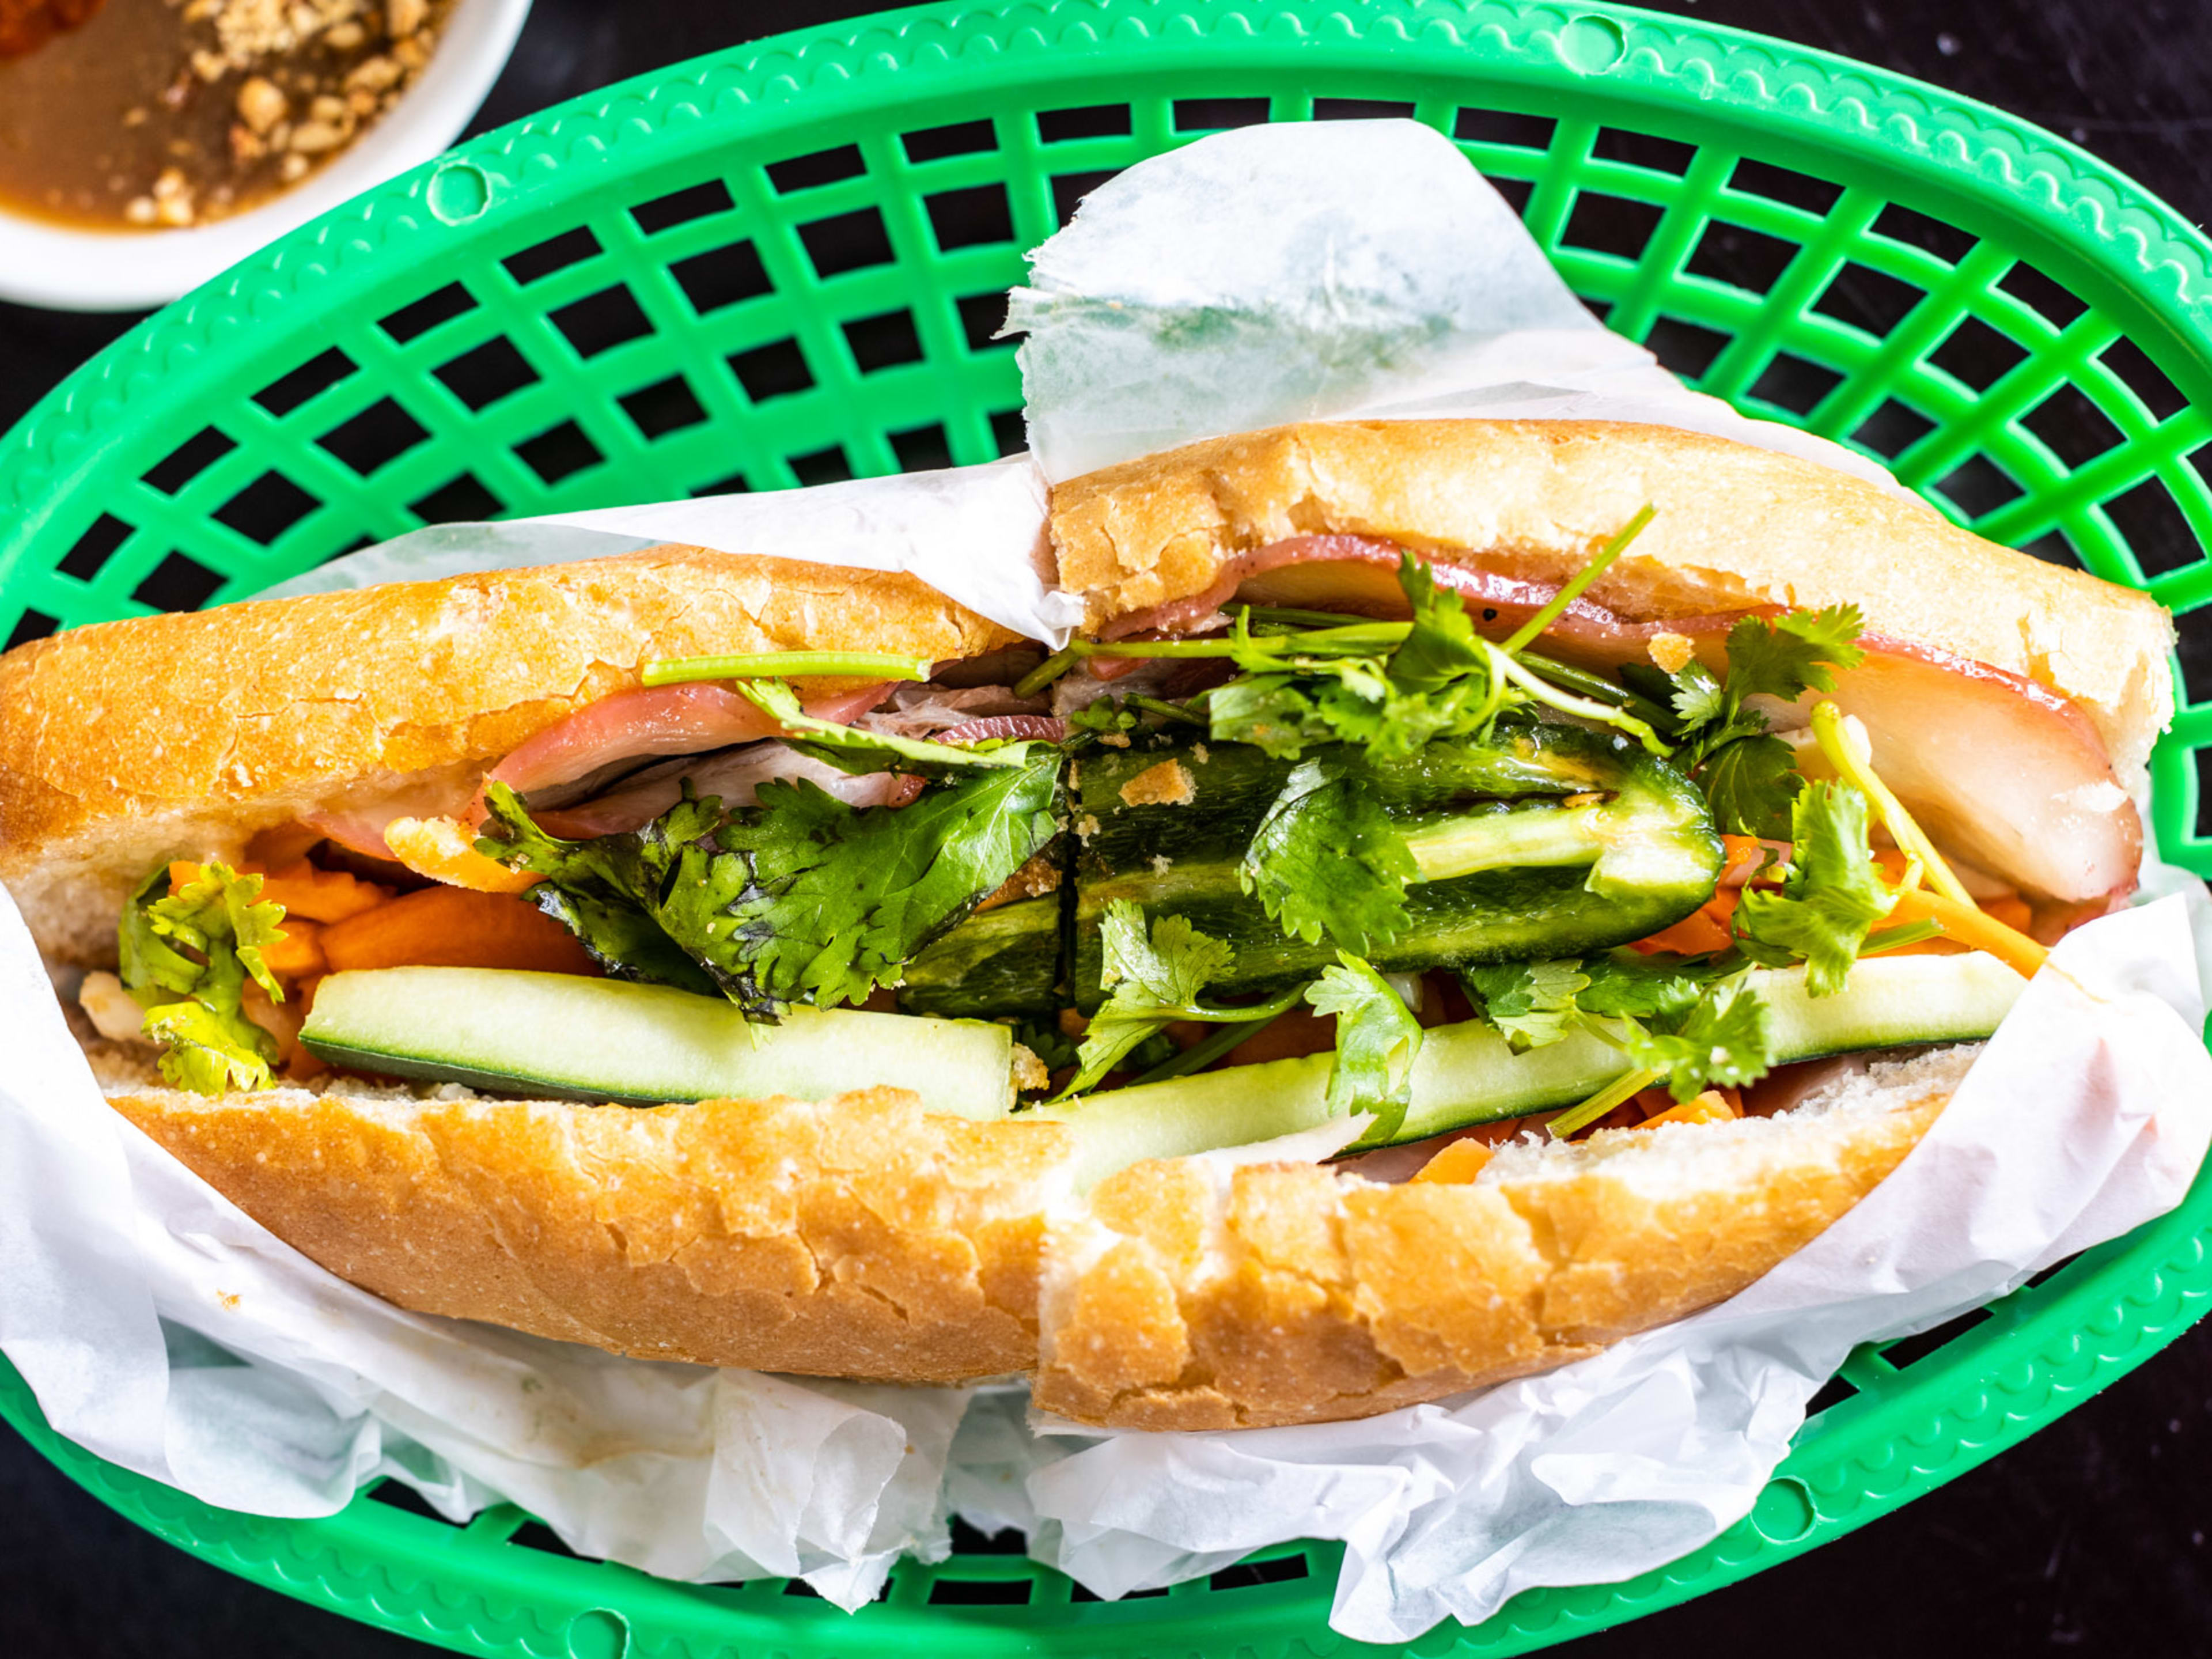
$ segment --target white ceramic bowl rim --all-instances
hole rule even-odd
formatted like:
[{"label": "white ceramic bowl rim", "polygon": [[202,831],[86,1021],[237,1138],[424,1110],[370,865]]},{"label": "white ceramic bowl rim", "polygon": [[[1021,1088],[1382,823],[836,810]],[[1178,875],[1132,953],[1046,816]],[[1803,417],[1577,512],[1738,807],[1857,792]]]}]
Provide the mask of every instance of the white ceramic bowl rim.
[{"label": "white ceramic bowl rim", "polygon": [[481,105],[508,59],[532,0],[459,0],[430,62],[398,105],[330,165],[299,186],[249,211],[202,227],[147,232],[84,230],[0,212],[0,299],[57,309],[87,312],[141,309],[164,304],[221,273],[259,247],[377,184],[429,160],[451,144]]}]

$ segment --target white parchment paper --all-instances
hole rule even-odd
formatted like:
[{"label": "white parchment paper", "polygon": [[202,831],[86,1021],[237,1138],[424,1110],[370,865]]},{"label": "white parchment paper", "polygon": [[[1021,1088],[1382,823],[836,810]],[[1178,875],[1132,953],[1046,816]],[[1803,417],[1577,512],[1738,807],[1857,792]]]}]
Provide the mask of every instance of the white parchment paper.
[{"label": "white parchment paper", "polygon": [[33,1386],[55,1428],[112,1461],[228,1508],[291,1516],[332,1513],[367,1480],[395,1474],[456,1519],[501,1496],[537,1513],[572,1547],[678,1578],[799,1575],[848,1607],[872,1599],[899,1553],[942,1558],[949,1510],[1030,1533],[1033,1552],[1107,1597],[1211,1571],[1271,1541],[1341,1537],[1348,1547],[1332,1622],[1368,1641],[1404,1640],[1446,1616],[1475,1621],[1526,1587],[1623,1578],[1695,1547],[1747,1512],[1819,1388],[1855,1345],[1933,1325],[2179,1201],[2212,1137],[2212,1058],[2199,1043],[2212,909],[2193,878],[2153,866],[2169,896],[2082,928],[2062,945],[1905,1165],[1844,1220],[1733,1301],[1548,1376],[1358,1423],[1222,1434],[1103,1435],[1025,1423],[1023,1391],[895,1389],[661,1364],[396,1310],[307,1263],[104,1106],[11,903],[0,911],[0,1345]]},{"label": "white parchment paper", "polygon": [[1027,456],[978,465],[840,482],[802,489],[715,495],[491,523],[433,526],[325,564],[257,597],[277,598],[480,571],[601,557],[665,543],[915,575],[977,612],[1021,634],[1060,645],[1082,616],[1081,602],[1054,589],[1046,527],[1046,485]]},{"label": "white parchment paper", "polygon": [[[0,1342],[59,1431],[117,1462],[227,1507],[286,1516],[331,1513],[368,1480],[395,1474],[456,1519],[501,1496],[537,1513],[572,1547],[678,1578],[798,1575],[846,1607],[866,1602],[901,1552],[941,1558],[949,1511],[1029,1532],[1032,1550],[1108,1596],[1208,1571],[1270,1541],[1324,1535],[1348,1544],[1332,1622],[1348,1636],[1397,1640],[1448,1616],[1476,1620],[1526,1586],[1626,1577],[1698,1546],[1748,1509],[1820,1384],[1854,1343],[1927,1327],[2179,1202],[2212,1133],[2212,1060],[2197,1042],[2212,940],[2202,884],[2154,862],[2146,889],[2169,896],[2069,938],[1918,1151],[1851,1217],[1733,1302],[1548,1376],[1356,1424],[1224,1435],[1036,1433],[1020,1389],[902,1390],[654,1364],[398,1310],[313,1267],[104,1107],[12,905],[0,900]],[[1032,290],[1017,296],[1036,447],[1054,477],[1194,437],[1313,415],[1476,413],[1658,420],[1790,449],[1873,477],[1857,458],[1690,395],[1575,303],[1511,215],[1442,138],[1406,122],[1225,133],[1122,174],[1039,252]],[[1076,611],[1044,586],[1041,476],[1023,459],[939,474],[419,532],[287,584],[291,592],[600,555],[665,539],[918,574],[1007,626],[1056,642]]]},{"label": "white parchment paper", "polygon": [[1014,289],[1006,331],[1028,334],[1020,349],[1031,451],[1054,482],[1204,437],[1316,418],[1563,418],[1646,422],[1691,428],[1799,455],[1896,489],[1887,471],[1854,452],[1778,423],[1747,420],[1719,399],[1687,391],[1645,349],[1606,330],[1558,276],[1513,209],[1441,133],[1409,119],[1259,125],[1220,134],[1128,168],[1086,196],[1073,222],[1032,253],[1030,285]]}]

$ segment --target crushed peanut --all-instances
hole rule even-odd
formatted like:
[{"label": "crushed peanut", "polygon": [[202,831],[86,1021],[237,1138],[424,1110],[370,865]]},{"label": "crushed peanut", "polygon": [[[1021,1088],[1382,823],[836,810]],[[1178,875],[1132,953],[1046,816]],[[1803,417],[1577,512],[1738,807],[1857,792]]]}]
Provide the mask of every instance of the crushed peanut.
[{"label": "crushed peanut", "polygon": [[1670,675],[1680,672],[1694,655],[1694,644],[1687,636],[1669,631],[1662,631],[1652,635],[1647,645],[1648,654],[1654,664]]},{"label": "crushed peanut", "polygon": [[[81,222],[155,227],[201,224],[253,206],[345,149],[393,106],[429,61],[455,0],[109,0],[84,27],[43,43],[38,51],[70,53],[71,74],[49,79],[73,88],[70,107],[34,96],[41,82],[36,59],[0,64],[0,196],[35,213]],[[174,68],[165,85],[132,85],[144,72],[145,50],[116,51],[116,39],[161,30],[154,49]],[[124,111],[113,133],[76,130],[87,91],[112,100],[97,106]],[[182,185],[158,185],[173,171]]]},{"label": "crushed peanut", "polygon": [[1195,799],[1195,784],[1190,771],[1173,758],[1160,762],[1127,781],[1119,790],[1120,799],[1127,805],[1187,805]]}]

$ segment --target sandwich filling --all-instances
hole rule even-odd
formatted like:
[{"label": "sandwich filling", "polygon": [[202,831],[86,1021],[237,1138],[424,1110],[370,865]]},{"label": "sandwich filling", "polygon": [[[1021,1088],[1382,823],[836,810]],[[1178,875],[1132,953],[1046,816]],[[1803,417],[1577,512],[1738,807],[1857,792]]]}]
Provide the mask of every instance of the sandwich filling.
[{"label": "sandwich filling", "polygon": [[[1836,1054],[1985,1036],[2057,936],[2125,896],[2141,857],[2140,824],[2094,729],[2069,702],[2015,676],[1863,631],[1851,606],[1635,621],[1582,596],[1649,520],[1647,508],[1568,584],[1553,589],[1357,537],[1298,537],[1237,558],[1206,592],[1127,617],[1049,657],[1031,649],[954,665],[836,651],[675,663],[536,733],[461,798],[447,784],[264,832],[240,865],[175,863],[149,872],[120,919],[118,975],[89,975],[82,1001],[105,1035],[153,1041],[172,1083],[212,1094],[342,1067],[608,1100],[673,1098],[620,1054],[533,1065],[494,980],[406,979],[425,968],[531,977],[534,1021],[610,1018],[598,981],[653,988],[744,1022],[751,1055],[797,1055],[836,1046],[817,1016],[857,1009],[894,1023],[846,1026],[883,1083],[946,1060],[945,1027],[991,1027],[1010,1081],[973,1109],[1130,1124],[1130,1157],[1226,1146],[1365,1113],[1353,1152],[1386,1178],[1473,1179],[1496,1144],[1538,1122],[1560,1139],[1596,1127],[1723,1120],[1786,1106]],[[438,1052],[371,1033],[407,1027],[403,997],[440,997]],[[480,1037],[451,1003],[482,986]],[[538,996],[541,975],[567,976],[569,1001]]]}]

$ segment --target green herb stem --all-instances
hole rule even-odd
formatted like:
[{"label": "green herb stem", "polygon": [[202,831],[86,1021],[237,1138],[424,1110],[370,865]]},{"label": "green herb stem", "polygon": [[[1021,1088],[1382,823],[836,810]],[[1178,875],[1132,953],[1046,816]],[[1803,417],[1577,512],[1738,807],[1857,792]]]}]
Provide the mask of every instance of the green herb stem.
[{"label": "green herb stem", "polygon": [[1166,1023],[1180,1021],[1248,1024],[1257,1021],[1271,1021],[1297,1006],[1304,1000],[1305,988],[1302,986],[1267,1002],[1247,1006],[1211,1007],[1200,1005],[1163,1006],[1146,1011],[1146,1018]]},{"label": "green herb stem", "polygon": [[1902,925],[1870,934],[1857,952],[1862,958],[1936,938],[1943,936],[1943,928],[1931,919]]},{"label": "green herb stem", "polygon": [[1123,699],[1124,706],[1153,713],[1172,720],[1200,727],[1207,726],[1208,722],[1184,705],[1146,696],[1132,695]]},{"label": "green herb stem", "polygon": [[1565,692],[1528,670],[1504,648],[1492,647],[1493,671],[1499,680],[1510,682],[1535,700],[1558,711],[1614,726],[1637,738],[1646,750],[1662,759],[1673,754],[1672,747],[1662,740],[1650,725],[1626,710]]},{"label": "green herb stem", "polygon": [[1824,700],[1814,706],[1811,722],[1815,741],[1840,775],[1866,795],[1898,846],[1922,863],[1930,884],[1944,896],[1975,910],[1979,908],[1928,836],[1871,767],[1871,748],[1862,726],[1844,714],[1834,702]]},{"label": "green herb stem", "polygon": [[1127,1086],[1139,1086],[1197,1073],[1259,1035],[1284,1016],[1279,1012],[1261,1022],[1226,1024],[1188,1048],[1139,1075]]},{"label": "green herb stem", "polygon": [[641,679],[647,688],[691,682],[750,678],[849,678],[873,680],[927,681],[934,669],[933,658],[889,653],[800,651],[795,652],[726,655],[653,661],[646,665]]},{"label": "green herb stem", "polygon": [[1528,619],[1506,641],[1504,648],[1509,653],[1517,653],[1537,638],[1593,583],[1656,517],[1656,504],[1647,501],[1582,570],[1563,586],[1549,602]]},{"label": "green herb stem", "polygon": [[1550,1121],[1547,1130],[1554,1140],[1563,1140],[1599,1120],[1659,1079],[1660,1073],[1646,1068],[1638,1068],[1624,1074],[1586,1100]]},{"label": "green herb stem", "polygon": [[1015,696],[1025,697],[1036,696],[1050,684],[1073,670],[1084,658],[1072,645],[1052,655],[1015,683],[1012,690]]},{"label": "green herb stem", "polygon": [[1555,686],[1632,714],[1656,729],[1672,718],[1668,711],[1656,703],[1596,674],[1525,649],[1516,655],[1521,665]]}]

